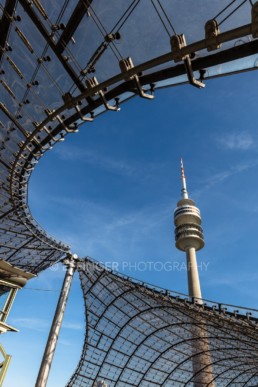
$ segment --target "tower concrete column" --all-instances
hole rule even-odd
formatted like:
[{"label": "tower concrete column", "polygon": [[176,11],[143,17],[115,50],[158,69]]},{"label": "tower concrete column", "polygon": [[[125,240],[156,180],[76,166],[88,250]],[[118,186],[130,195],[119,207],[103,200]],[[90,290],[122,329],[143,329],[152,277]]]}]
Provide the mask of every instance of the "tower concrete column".
[{"label": "tower concrete column", "polygon": [[202,298],[199,276],[197,262],[196,255],[196,251],[194,247],[191,247],[186,250],[187,264],[188,285],[188,292],[190,297],[196,298],[200,303]]}]

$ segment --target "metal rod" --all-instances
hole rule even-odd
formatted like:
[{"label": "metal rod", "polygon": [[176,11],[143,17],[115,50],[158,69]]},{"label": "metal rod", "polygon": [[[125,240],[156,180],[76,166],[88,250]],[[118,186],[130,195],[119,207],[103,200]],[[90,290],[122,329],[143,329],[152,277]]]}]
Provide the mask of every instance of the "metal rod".
[{"label": "metal rod", "polygon": [[11,360],[11,356],[7,354],[1,344],[0,345],[0,352],[4,359],[1,363],[0,376],[0,385],[1,387],[3,383],[9,366]]},{"label": "metal rod", "polygon": [[57,342],[62,323],[63,318],[69,293],[74,273],[76,268],[76,264],[75,259],[78,257],[74,255],[69,255],[63,263],[67,266],[67,269],[62,288],[56,309],[51,328],[45,349],[37,379],[35,387],[46,387],[49,375],[51,366],[54,355]]}]

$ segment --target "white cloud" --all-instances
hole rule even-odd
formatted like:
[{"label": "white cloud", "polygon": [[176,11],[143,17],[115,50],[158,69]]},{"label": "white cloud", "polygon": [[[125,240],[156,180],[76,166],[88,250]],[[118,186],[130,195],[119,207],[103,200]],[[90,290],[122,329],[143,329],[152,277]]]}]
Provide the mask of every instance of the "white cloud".
[{"label": "white cloud", "polygon": [[236,165],[215,174],[210,175],[210,176],[206,181],[201,190],[195,191],[193,194],[194,197],[201,196],[199,195],[203,193],[204,189],[209,189],[216,185],[221,183],[225,181],[233,176],[253,168],[257,166],[258,164],[258,159],[255,159],[250,161],[242,162]]},{"label": "white cloud", "polygon": [[84,330],[85,328],[85,326],[79,323],[73,322],[65,322],[65,321],[62,323],[62,327],[66,329],[77,330]]},{"label": "white cloud", "polygon": [[135,161],[123,159],[120,159],[114,156],[105,155],[99,152],[86,149],[81,149],[80,147],[72,146],[64,146],[62,143],[62,147],[58,147],[54,150],[57,155],[61,160],[68,161],[80,161],[80,163],[84,163],[92,165],[102,169],[120,174],[124,176],[140,176],[146,178],[155,175],[154,171],[158,171],[165,167],[160,163],[155,162],[150,162],[146,165],[139,164]]},{"label": "white cloud", "polygon": [[[18,327],[19,328],[24,328],[40,332],[45,331],[50,329],[50,323],[49,321],[38,318],[22,317],[18,317],[20,318],[14,318],[10,319],[10,324]],[[82,324],[75,322],[69,322],[63,321],[62,326],[63,328],[73,330],[84,330],[85,328]]]},{"label": "white cloud", "polygon": [[[48,199],[55,203],[57,202],[66,208],[67,216],[69,220],[73,225],[70,231],[59,229],[59,238],[66,241],[72,246],[72,250],[81,256],[85,256],[85,251],[96,258],[98,255],[102,259],[129,259],[130,255],[134,256],[138,246],[142,246],[142,240],[149,240],[148,236],[159,231],[159,229],[164,221],[172,215],[174,207],[172,205],[168,207],[169,200],[133,211],[130,209],[125,208],[121,210],[112,205],[111,206],[103,205],[87,199],[79,199],[67,197],[52,197]],[[152,241],[159,238],[155,236]],[[76,218],[76,222],[72,221]],[[173,204],[173,197],[171,201]]]},{"label": "white cloud", "polygon": [[60,158],[61,160],[70,161],[81,161],[85,163],[91,164],[107,170],[111,170],[124,175],[131,175],[135,169],[135,167],[131,165],[127,162],[123,160],[116,160],[110,157],[105,156],[99,153],[73,146],[65,147],[64,146],[56,149],[56,153]]},{"label": "white cloud", "polygon": [[[208,285],[211,286],[222,286],[224,285],[229,286],[233,288],[239,289],[240,285],[246,285],[247,283],[251,284],[252,283],[256,283],[258,279],[258,275],[257,273],[249,272],[244,272],[244,274],[243,271],[241,273],[235,272],[232,274],[228,273],[227,275],[217,275],[208,279]],[[245,290],[249,290],[248,289],[244,289],[244,286],[243,286],[241,291]]]},{"label": "white cloud", "polygon": [[71,341],[60,338],[58,341],[58,344],[65,346],[72,346],[73,344]]},{"label": "white cloud", "polygon": [[18,329],[21,328],[25,328],[41,332],[46,330],[49,329],[50,325],[48,321],[40,319],[35,318],[31,318],[22,317],[18,318],[14,318],[10,319],[10,323],[18,327]]},{"label": "white cloud", "polygon": [[232,133],[224,134],[224,135],[217,139],[217,141],[223,148],[233,150],[243,150],[241,151],[248,150],[254,148],[255,144],[253,137],[248,132],[244,131],[243,131],[239,133]]}]

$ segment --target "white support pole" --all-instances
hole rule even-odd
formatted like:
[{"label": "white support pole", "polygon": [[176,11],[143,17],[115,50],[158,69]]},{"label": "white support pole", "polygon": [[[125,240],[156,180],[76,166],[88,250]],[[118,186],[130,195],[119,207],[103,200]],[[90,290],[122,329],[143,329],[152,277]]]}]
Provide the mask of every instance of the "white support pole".
[{"label": "white support pole", "polygon": [[48,339],[45,349],[37,379],[35,387],[46,387],[52,362],[54,355],[57,342],[62,323],[63,318],[69,293],[74,273],[76,268],[76,264],[75,260],[77,256],[68,255],[67,259],[62,262],[68,267],[66,273],[56,309]]}]

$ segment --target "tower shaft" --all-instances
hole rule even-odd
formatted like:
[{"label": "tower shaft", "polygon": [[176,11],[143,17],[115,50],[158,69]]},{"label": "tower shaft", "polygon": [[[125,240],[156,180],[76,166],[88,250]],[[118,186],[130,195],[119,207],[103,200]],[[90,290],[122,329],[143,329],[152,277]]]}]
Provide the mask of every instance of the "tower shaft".
[{"label": "tower shaft", "polygon": [[190,248],[186,250],[187,264],[188,284],[188,288],[189,296],[198,299],[199,302],[201,302],[202,297],[200,283],[198,269],[197,261],[196,256],[196,252],[194,247],[190,247]]}]

